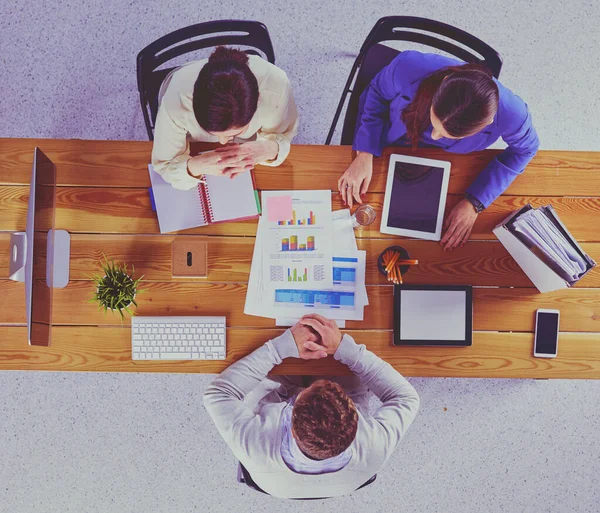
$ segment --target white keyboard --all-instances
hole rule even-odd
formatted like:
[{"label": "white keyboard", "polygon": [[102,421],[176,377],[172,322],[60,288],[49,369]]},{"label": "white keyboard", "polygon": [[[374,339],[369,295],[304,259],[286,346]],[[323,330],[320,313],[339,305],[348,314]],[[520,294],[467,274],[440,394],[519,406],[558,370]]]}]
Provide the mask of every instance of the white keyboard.
[{"label": "white keyboard", "polygon": [[183,316],[147,317],[135,316],[131,318],[132,330],[132,360],[226,360],[226,317],[201,317]]}]

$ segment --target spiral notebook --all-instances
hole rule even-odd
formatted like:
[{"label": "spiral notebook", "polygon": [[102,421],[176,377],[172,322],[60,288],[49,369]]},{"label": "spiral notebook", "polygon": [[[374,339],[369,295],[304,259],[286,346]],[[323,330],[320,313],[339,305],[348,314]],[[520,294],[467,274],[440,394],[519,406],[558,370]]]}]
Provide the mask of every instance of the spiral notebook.
[{"label": "spiral notebook", "polygon": [[251,171],[244,172],[231,179],[227,177],[209,175],[205,177],[207,183],[198,183],[197,188],[185,191],[175,189],[168,183],[149,164],[149,171],[151,183],[151,196],[156,209],[160,232],[165,233],[230,221],[239,221],[258,217],[260,213],[260,205],[257,192],[255,191]]}]

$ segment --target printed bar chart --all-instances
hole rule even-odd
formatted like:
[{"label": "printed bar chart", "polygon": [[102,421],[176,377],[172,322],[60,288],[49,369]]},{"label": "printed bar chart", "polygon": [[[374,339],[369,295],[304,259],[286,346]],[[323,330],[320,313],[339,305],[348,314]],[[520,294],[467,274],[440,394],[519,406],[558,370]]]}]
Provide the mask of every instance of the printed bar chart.
[{"label": "printed bar chart", "polygon": [[316,219],[313,211],[310,211],[308,217],[300,219],[297,218],[296,210],[292,210],[292,220],[282,220],[278,221],[278,225],[282,226],[299,226],[316,225]]},{"label": "printed bar chart", "polygon": [[281,239],[281,252],[294,251],[315,251],[315,236],[306,236],[306,242],[299,243],[298,236],[296,235],[291,235]]},{"label": "printed bar chart", "polygon": [[287,272],[288,282],[307,282],[308,280],[308,269],[304,267],[304,271],[302,275],[299,274],[298,269],[294,268],[293,269],[289,268],[288,267]]}]

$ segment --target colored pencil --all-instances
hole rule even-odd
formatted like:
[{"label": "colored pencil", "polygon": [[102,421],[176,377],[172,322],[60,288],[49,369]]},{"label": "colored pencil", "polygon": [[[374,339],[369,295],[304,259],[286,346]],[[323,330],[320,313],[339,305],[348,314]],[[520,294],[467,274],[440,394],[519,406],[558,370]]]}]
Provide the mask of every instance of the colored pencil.
[{"label": "colored pencil", "polygon": [[396,284],[403,284],[403,279],[400,267],[404,265],[418,265],[418,259],[409,259],[401,258],[399,253],[388,249],[384,253],[382,257],[382,262],[389,282]]}]

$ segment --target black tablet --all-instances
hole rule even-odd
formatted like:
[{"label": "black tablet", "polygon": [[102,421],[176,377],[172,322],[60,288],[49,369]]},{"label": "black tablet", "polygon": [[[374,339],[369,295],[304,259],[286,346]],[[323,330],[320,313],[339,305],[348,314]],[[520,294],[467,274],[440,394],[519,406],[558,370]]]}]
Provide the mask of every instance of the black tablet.
[{"label": "black tablet", "polygon": [[394,289],[394,345],[448,346],[472,346],[472,286],[404,285],[396,285]]}]

